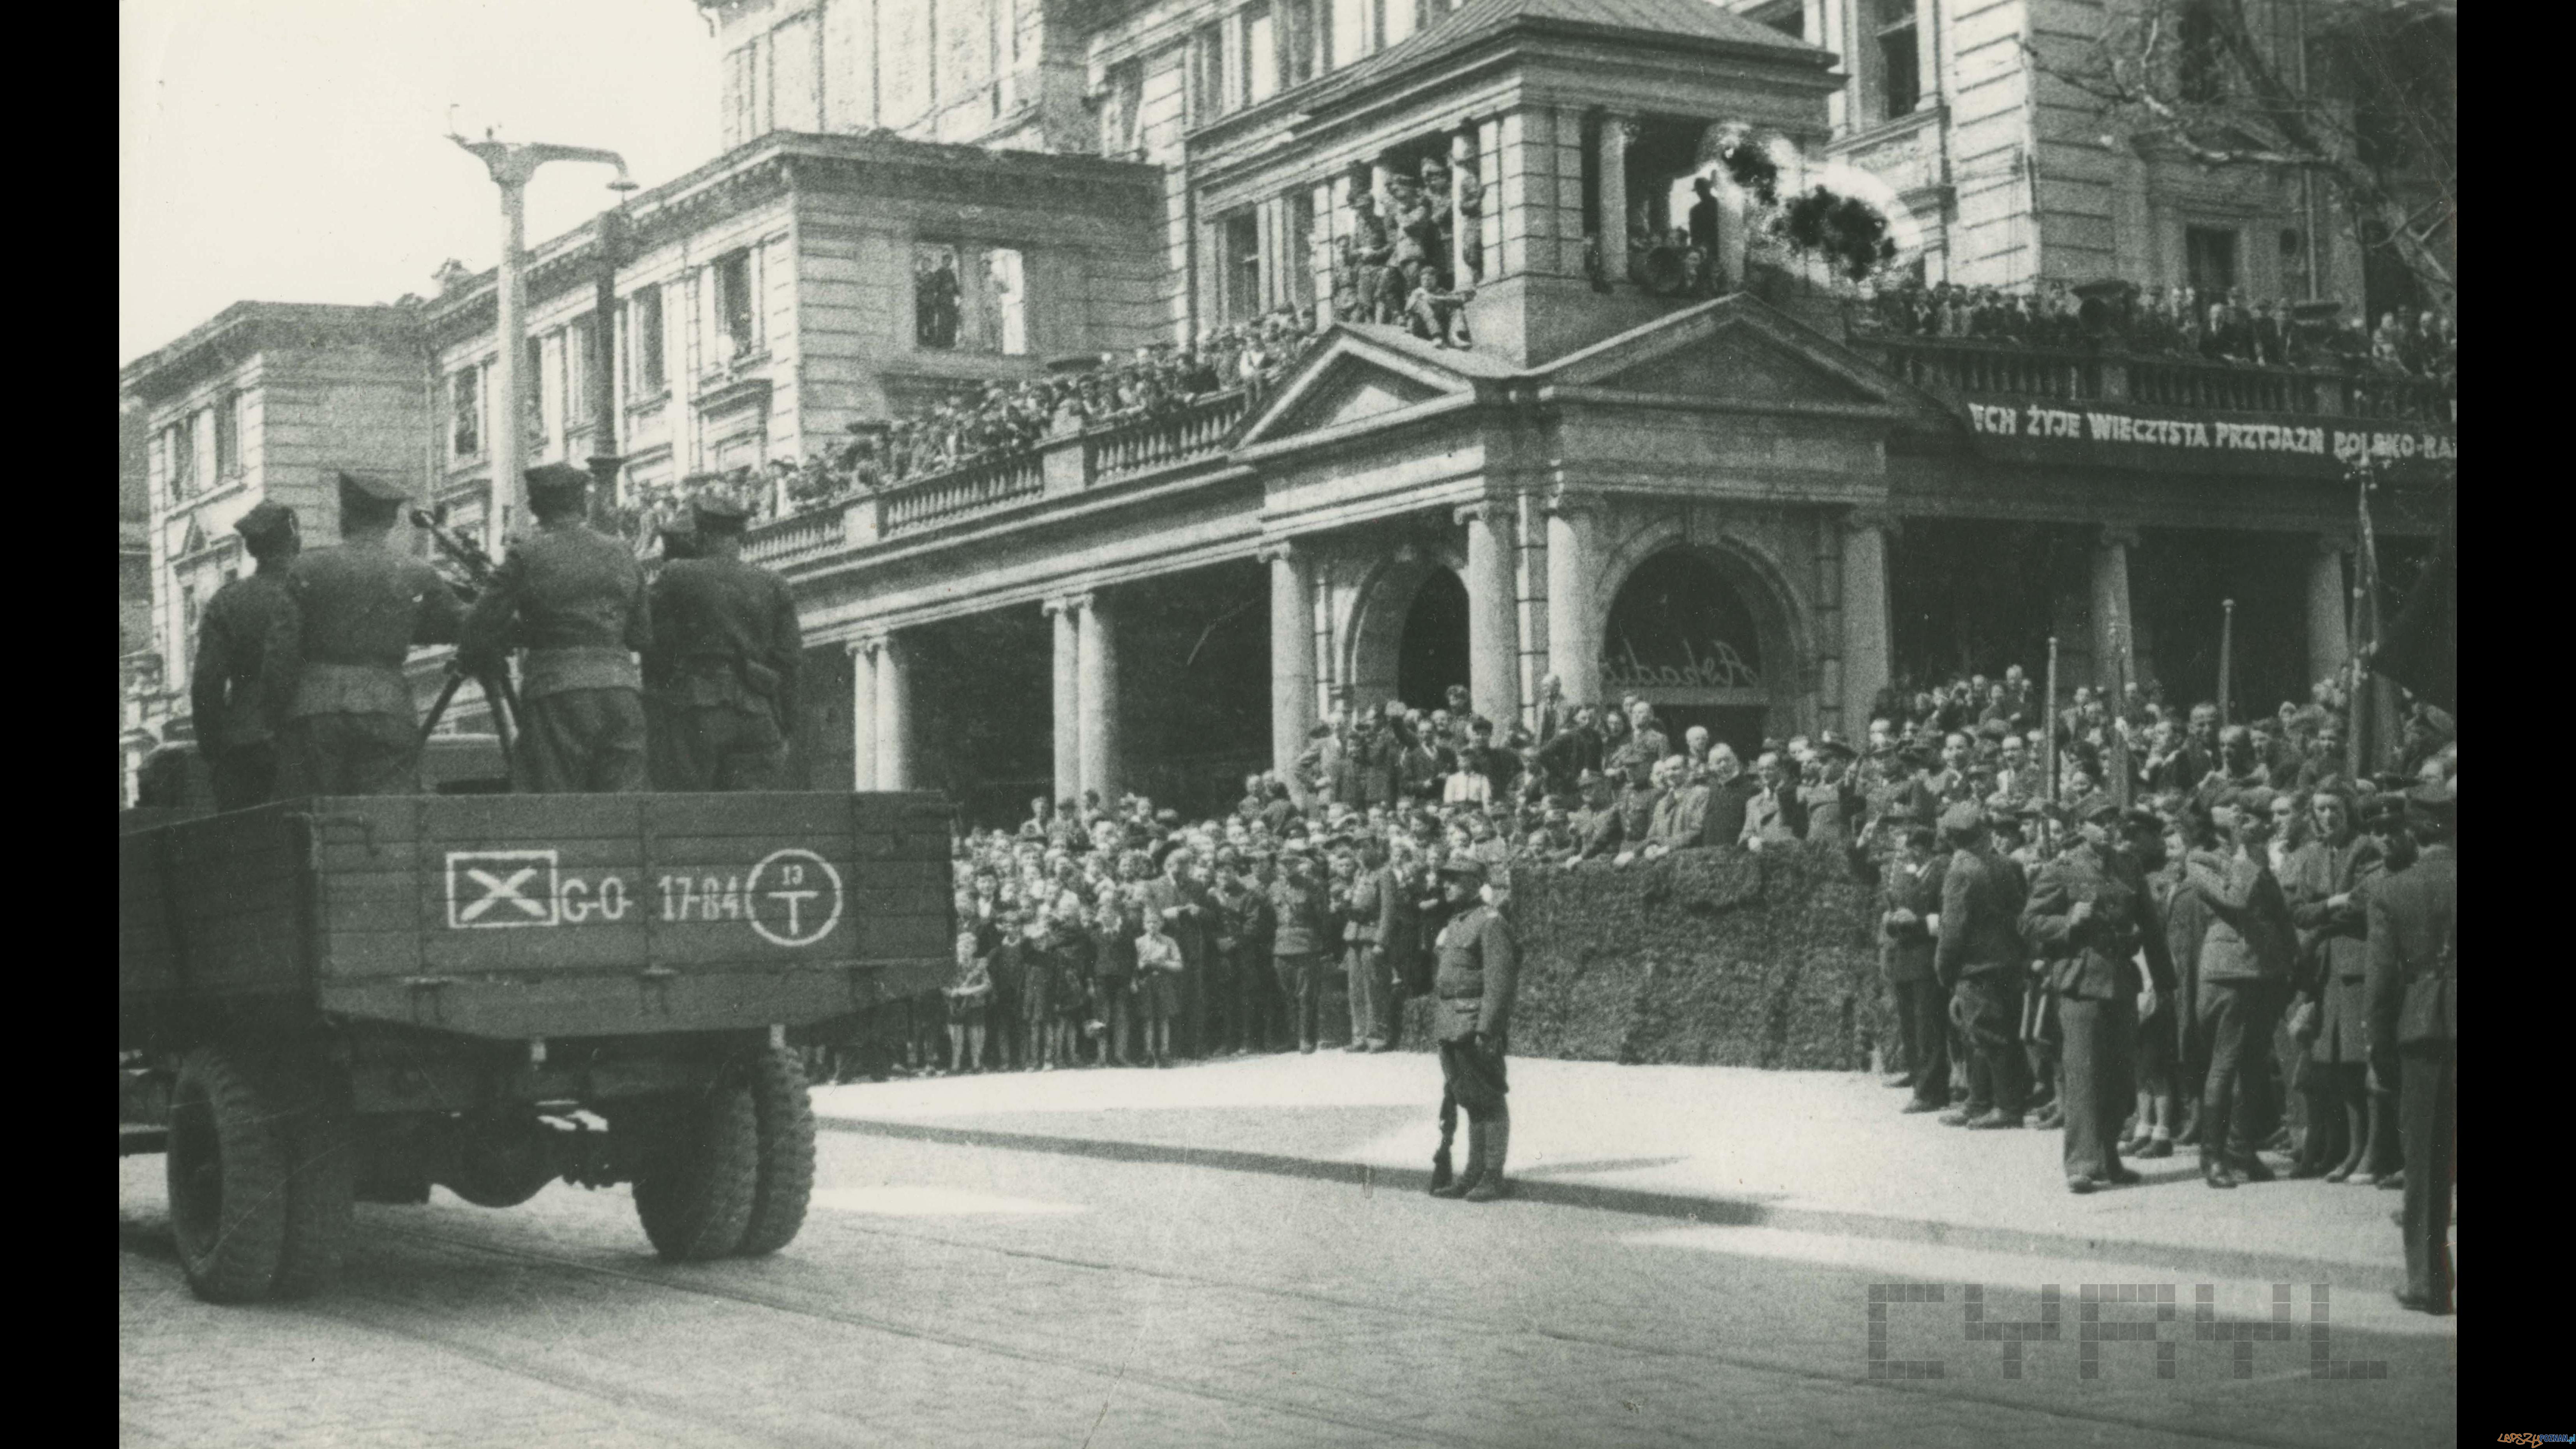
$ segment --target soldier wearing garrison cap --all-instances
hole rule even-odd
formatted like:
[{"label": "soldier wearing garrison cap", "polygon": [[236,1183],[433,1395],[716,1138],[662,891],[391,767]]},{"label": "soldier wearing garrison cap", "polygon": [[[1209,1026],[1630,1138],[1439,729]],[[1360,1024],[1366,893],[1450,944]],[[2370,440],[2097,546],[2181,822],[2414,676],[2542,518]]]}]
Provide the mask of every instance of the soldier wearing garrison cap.
[{"label": "soldier wearing garrison cap", "polygon": [[657,788],[700,791],[772,789],[777,763],[797,718],[797,672],[804,644],[789,588],[779,575],[741,560],[747,510],[730,499],[708,494],[693,506],[703,557],[668,563],[651,586],[652,641],[644,658],[645,675],[663,701],[669,736],[658,751],[668,775],[655,781]]},{"label": "soldier wearing garrison cap", "polygon": [[646,783],[646,728],[637,655],[651,646],[650,606],[642,568],[626,545],[592,530],[584,517],[587,474],[566,465],[547,465],[527,471],[528,495],[539,528],[516,544],[468,619],[464,653],[469,669],[494,668],[507,650],[524,647],[522,734],[531,787],[538,793],[616,793],[642,790]]},{"label": "soldier wearing garrison cap", "polygon": [[[1517,944],[1511,927],[1485,890],[1488,874],[1480,861],[1455,855],[1440,866],[1444,897],[1456,909],[1436,937],[1433,1025],[1443,1072],[1442,1139],[1434,1160],[1433,1195],[1485,1202],[1506,1194],[1505,1169],[1510,1131],[1505,1064],[1506,1037],[1517,981]],[[1471,1157],[1463,1174],[1450,1175],[1450,1152],[1458,1109],[1468,1113]]]},{"label": "soldier wearing garrison cap", "polygon": [[340,474],[338,481],[342,543],[300,554],[285,575],[294,609],[282,611],[274,648],[282,693],[293,678],[285,728],[297,792],[362,795],[411,793],[417,789],[418,742],[412,695],[403,668],[412,645],[456,641],[465,617],[462,604],[448,584],[427,565],[393,550],[388,539],[410,491],[391,479]]},{"label": "soldier wearing garrison cap", "polygon": [[271,799],[279,775],[278,716],[289,701],[278,698],[269,643],[294,605],[285,578],[301,547],[295,513],[277,502],[263,501],[246,512],[234,525],[257,566],[250,576],[227,581],[210,600],[201,619],[195,665],[190,677],[195,729],[219,811],[243,808]]}]

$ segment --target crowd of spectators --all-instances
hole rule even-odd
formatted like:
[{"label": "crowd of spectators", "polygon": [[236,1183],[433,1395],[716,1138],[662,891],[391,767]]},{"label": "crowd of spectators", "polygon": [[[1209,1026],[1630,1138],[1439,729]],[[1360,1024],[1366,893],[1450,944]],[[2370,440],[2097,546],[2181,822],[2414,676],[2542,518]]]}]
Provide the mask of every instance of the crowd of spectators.
[{"label": "crowd of spectators", "polygon": [[802,461],[774,460],[765,471],[744,467],[719,475],[696,475],[640,491],[607,525],[648,545],[657,530],[686,516],[684,500],[713,488],[740,500],[760,523],[988,459],[1027,454],[1047,439],[1167,415],[1234,391],[1258,399],[1313,345],[1317,329],[1312,309],[1282,309],[1207,332],[1193,345],[1154,344],[1127,357],[1104,353],[1095,367],[1021,381],[995,381],[885,423],[855,423],[846,437]]},{"label": "crowd of spectators", "polygon": [[2042,347],[2082,347],[2105,341],[2129,351],[2255,364],[2302,366],[2363,366],[2373,371],[2455,385],[2456,327],[2446,312],[2387,310],[2373,327],[2338,303],[2264,299],[2248,304],[2244,290],[2129,285],[2070,287],[2063,281],[2017,290],[1908,281],[1882,286],[1852,307],[1854,329],[1901,336],[1975,339]]},{"label": "crowd of spectators", "polygon": [[1187,1054],[1315,1049],[1325,994],[1348,999],[1353,1049],[1392,1047],[1404,994],[1419,987],[1442,916],[1436,871],[1452,855],[1478,858],[1498,883],[1517,870],[1618,869],[1681,850],[1766,848],[1823,839],[1881,858],[1953,804],[1977,804],[2003,851],[2034,865],[2062,839],[2067,812],[2128,776],[2132,798],[2176,821],[2236,795],[2298,809],[2321,792],[2362,799],[2456,771],[2450,717],[2421,707],[2374,770],[2349,773],[2341,685],[2322,681],[2309,700],[2221,729],[2213,704],[2176,712],[2149,688],[2115,704],[2082,687],[2051,722],[2018,665],[2001,675],[1884,691],[1861,742],[1826,733],[1764,741],[1750,763],[1699,727],[1670,731],[1642,698],[1603,708],[1567,703],[1551,679],[1533,729],[1476,716],[1460,688],[1439,708],[1337,709],[1288,776],[1252,774],[1230,813],[1192,822],[1141,797],[1036,802],[1019,828],[965,833],[956,850],[959,975],[945,1006],[920,1012],[901,1059],[870,1070],[1044,1069],[1170,1059],[1169,1026]]}]

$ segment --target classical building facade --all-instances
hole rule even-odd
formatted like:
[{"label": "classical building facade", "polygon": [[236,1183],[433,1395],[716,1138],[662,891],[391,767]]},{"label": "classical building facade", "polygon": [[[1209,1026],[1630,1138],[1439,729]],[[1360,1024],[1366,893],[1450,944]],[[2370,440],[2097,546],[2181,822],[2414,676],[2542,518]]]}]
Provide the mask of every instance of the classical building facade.
[{"label": "classical building facade", "polygon": [[121,400],[142,427],[146,633],[125,664],[121,751],[128,780],[150,749],[184,733],[188,684],[200,612],[221,585],[252,567],[232,526],[253,504],[270,499],[295,508],[309,547],[337,540],[337,472],[364,472],[394,478],[420,493],[428,475],[428,376],[418,315],[408,307],[242,302],[120,371]]}]

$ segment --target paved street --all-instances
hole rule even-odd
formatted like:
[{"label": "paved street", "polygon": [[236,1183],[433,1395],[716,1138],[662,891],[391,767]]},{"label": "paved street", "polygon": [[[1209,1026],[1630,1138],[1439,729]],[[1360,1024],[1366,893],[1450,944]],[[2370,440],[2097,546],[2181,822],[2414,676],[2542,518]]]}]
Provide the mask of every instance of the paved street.
[{"label": "paved street", "polygon": [[[2211,1281],[2219,1320],[2271,1325],[2271,1287],[2159,1265],[1976,1251],[1858,1234],[1694,1225],[1681,1218],[1526,1200],[1472,1207],[1378,1186],[1174,1161],[1134,1161],[834,1128],[823,1133],[816,1207],[801,1238],[775,1260],[671,1269],[649,1256],[625,1192],[551,1188],[523,1209],[486,1212],[441,1194],[426,1208],[361,1207],[361,1241],[341,1292],[306,1304],[217,1310],[186,1294],[170,1246],[158,1156],[125,1160],[120,1180],[120,1425],[125,1442],[148,1445],[1211,1445],[2124,1444],[2428,1445],[2452,1442],[2454,1329],[2394,1312],[2375,1289],[2332,1299],[2330,1357],[2385,1362],[2385,1379],[2312,1379],[2308,1287],[2299,1284],[2278,1339],[2251,1343],[2250,1378],[2230,1377],[2237,1344],[2194,1337],[2194,1284]],[[2121,1339],[2099,1344],[2099,1377],[2081,1379],[2083,1283],[2175,1284],[2171,1378],[2157,1376],[2155,1346]],[[1235,1108],[1243,1140],[1380,1136],[1403,1126],[1395,1107]],[[2007,1377],[2008,1343],[1967,1336],[1971,1283],[1985,1321],[2042,1321],[2042,1285],[2060,1284],[2058,1333],[2022,1343],[2020,1377]],[[1942,1361],[1939,1379],[1871,1377],[1871,1287],[1940,1284],[1890,1291],[1883,1359]],[[1244,1063],[1152,1074],[1156,1088],[1221,1101]],[[1019,1090],[1004,1079],[835,1089],[827,1106],[868,1093]],[[2104,1305],[2103,1321],[2153,1320],[2152,1306]]]}]

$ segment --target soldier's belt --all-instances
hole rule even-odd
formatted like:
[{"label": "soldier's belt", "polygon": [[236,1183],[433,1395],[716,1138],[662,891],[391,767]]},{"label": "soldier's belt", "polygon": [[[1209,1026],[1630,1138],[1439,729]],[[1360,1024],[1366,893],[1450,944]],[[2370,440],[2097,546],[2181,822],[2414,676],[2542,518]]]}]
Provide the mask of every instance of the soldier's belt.
[{"label": "soldier's belt", "polygon": [[622,648],[577,646],[533,649],[527,650],[522,694],[530,698],[577,689],[624,688],[642,690],[642,676],[634,654]]}]

